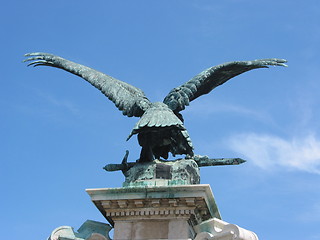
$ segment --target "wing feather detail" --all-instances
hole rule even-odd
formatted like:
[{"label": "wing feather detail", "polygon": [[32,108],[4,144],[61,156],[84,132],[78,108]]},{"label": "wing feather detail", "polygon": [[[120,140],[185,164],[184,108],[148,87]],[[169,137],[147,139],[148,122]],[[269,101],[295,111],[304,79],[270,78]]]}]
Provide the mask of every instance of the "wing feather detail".
[{"label": "wing feather detail", "polygon": [[49,66],[59,68],[69,72],[78,76],[82,78],[98,89],[110,100],[115,104],[118,109],[122,111],[123,115],[127,115],[129,117],[135,116],[136,117],[141,117],[145,111],[149,108],[151,104],[141,89],[135,87],[129,84],[107,75],[103,73],[93,69],[77,63],[73,62],[52,54],[44,53],[31,53],[24,55],[28,58],[23,61],[27,62],[31,62],[27,66]]},{"label": "wing feather detail", "polygon": [[230,79],[245,72],[255,69],[262,68],[268,68],[268,66],[288,66],[284,64],[288,61],[281,59],[277,59],[263,59],[251,61],[241,61],[231,62],[212,67],[207,69],[200,73],[184,84],[176,88],[172,89],[169,93],[165,98],[163,102],[168,105],[170,109],[177,113],[178,112],[185,109],[185,106],[188,106],[191,101],[202,95],[207,94],[213,90],[213,89],[229,80]]}]

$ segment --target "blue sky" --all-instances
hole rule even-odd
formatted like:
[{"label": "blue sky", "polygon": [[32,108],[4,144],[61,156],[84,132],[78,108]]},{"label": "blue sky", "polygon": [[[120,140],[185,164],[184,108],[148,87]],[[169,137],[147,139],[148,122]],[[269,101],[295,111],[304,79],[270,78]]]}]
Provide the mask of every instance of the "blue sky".
[{"label": "blue sky", "polygon": [[319,80],[320,2],[315,0],[285,1],[228,0],[222,1],[195,0],[131,1],[6,1],[1,10],[1,78],[2,84],[0,98],[1,113],[0,140],[1,227],[3,239],[45,240],[54,228],[64,225],[72,226],[76,229],[87,219],[105,221],[86,194],[85,188],[120,187],[124,179],[120,172],[108,173],[101,169],[106,164],[120,162],[126,149],[130,150],[129,161],[137,160],[140,150],[136,138],[125,141],[137,119],[124,117],[107,98],[81,79],[61,70],[49,68],[28,68],[22,62],[24,53],[40,51],[52,53],[94,68],[143,89],[151,101],[161,101],[171,89],[181,84],[208,67],[230,61],[275,57],[288,59],[288,68],[274,67],[252,71],[237,77],[217,88],[213,92],[194,101],[184,112],[185,123],[195,147],[195,153],[212,157],[242,157],[248,162],[240,166],[201,168],[201,183],[210,184],[224,220],[256,232],[260,239],[300,239],[311,240],[320,239],[320,177]]}]

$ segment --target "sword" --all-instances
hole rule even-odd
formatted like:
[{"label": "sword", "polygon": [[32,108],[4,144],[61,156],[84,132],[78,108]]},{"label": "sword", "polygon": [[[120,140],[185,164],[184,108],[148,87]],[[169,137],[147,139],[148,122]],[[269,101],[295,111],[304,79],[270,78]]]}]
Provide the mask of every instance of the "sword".
[{"label": "sword", "polygon": [[[243,163],[247,161],[240,158],[210,158],[207,156],[196,155],[188,159],[194,160],[197,163],[198,167],[212,166],[233,165],[238,165]],[[102,168],[108,171],[117,171],[122,170],[120,171],[125,172],[130,168],[137,164],[137,162],[127,162],[129,151],[127,150],[121,164],[108,164],[104,167]],[[180,160],[182,159],[177,159]]]}]

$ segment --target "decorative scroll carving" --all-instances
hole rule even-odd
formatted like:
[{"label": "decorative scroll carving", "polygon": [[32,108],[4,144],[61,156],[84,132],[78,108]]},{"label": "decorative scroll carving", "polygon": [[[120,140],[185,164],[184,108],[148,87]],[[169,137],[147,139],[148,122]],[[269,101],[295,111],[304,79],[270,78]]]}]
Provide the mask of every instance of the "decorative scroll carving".
[{"label": "decorative scroll carving", "polygon": [[195,239],[196,240],[258,240],[258,239],[257,235],[253,232],[245,229],[233,224],[228,223],[216,218],[213,218],[203,222],[197,226],[195,226],[195,229],[198,233]]},{"label": "decorative scroll carving", "polygon": [[53,231],[48,239],[49,240],[111,240],[109,236],[109,231],[113,228],[109,225],[104,223],[88,220],[78,229],[78,232],[75,232],[72,227],[68,226],[62,226],[57,228]]}]

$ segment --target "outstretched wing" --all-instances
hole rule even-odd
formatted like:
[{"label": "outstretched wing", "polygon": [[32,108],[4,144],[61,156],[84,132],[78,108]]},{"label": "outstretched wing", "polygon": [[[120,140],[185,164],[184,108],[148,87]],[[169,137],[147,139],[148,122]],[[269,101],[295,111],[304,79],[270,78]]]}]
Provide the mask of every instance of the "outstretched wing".
[{"label": "outstretched wing", "polygon": [[140,117],[149,107],[151,103],[146,97],[142,90],[131,85],[116,79],[93,69],[80,64],[78,64],[55,55],[46,53],[31,53],[24,55],[29,58],[25,59],[24,62],[30,62],[27,66],[49,66],[59,68],[79,76],[84,79],[98,89],[114,103],[119,110],[121,110],[124,115]]},{"label": "outstretched wing", "polygon": [[283,59],[260,59],[262,60],[246,61],[241,61],[231,62],[212,67],[207,69],[200,73],[184,84],[179,87],[172,89],[169,93],[165,98],[163,102],[168,105],[170,109],[177,113],[182,110],[189,105],[189,102],[195,99],[200,96],[208,93],[216,87],[224,83],[230,79],[238,75],[253,69],[262,68],[268,68],[268,65],[279,66],[288,66],[283,63],[288,62]]}]

